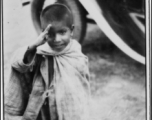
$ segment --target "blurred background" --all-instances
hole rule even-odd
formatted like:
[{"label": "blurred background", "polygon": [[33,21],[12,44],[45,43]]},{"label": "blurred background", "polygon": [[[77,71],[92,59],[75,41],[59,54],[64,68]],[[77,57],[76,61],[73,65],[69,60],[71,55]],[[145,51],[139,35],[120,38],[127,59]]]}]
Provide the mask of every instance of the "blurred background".
[{"label": "blurred background", "polygon": [[[91,105],[90,103],[91,116],[93,120],[146,120],[146,100],[145,91],[146,93],[145,65],[142,64],[131,58],[119,49],[109,38],[110,34],[107,35],[96,23],[94,19],[85,8],[78,0],[59,0],[59,2],[63,3],[69,6],[74,16],[74,20],[76,28],[75,31],[74,36],[82,45],[82,49],[83,53],[87,55],[89,59],[90,78],[91,94]],[[12,57],[14,52],[20,47],[29,45],[29,43],[37,37],[40,32],[40,28],[39,17],[41,10],[46,6],[56,1],[54,0],[13,0],[15,1],[3,0],[3,31],[4,37],[3,41],[4,45],[4,84],[6,87],[9,77],[10,61]],[[118,36],[130,47],[139,54],[145,57],[145,13],[145,7],[144,0],[112,0],[114,1],[106,0],[94,0],[96,4],[91,4],[98,9],[107,22]]]}]

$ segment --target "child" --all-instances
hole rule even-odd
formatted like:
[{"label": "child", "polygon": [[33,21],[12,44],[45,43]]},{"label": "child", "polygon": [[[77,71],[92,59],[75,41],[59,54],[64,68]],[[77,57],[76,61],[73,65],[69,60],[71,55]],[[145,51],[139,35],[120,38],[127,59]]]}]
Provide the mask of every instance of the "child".
[{"label": "child", "polygon": [[77,41],[72,39],[73,31],[74,28],[72,15],[70,10],[63,4],[56,3],[45,8],[42,12],[40,17],[41,27],[43,31],[35,41],[27,47],[19,49],[13,59],[10,78],[7,89],[5,91],[5,120],[88,120],[88,112],[89,88],[89,81],[88,58],[83,54],[82,54],[80,45]]}]

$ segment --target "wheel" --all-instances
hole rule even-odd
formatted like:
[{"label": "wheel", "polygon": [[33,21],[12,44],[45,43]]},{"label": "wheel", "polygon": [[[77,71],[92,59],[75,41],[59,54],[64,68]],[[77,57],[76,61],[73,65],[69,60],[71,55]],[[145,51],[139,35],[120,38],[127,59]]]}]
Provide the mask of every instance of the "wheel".
[{"label": "wheel", "polygon": [[145,42],[146,44],[145,37],[145,20],[144,15],[145,17],[145,11],[144,4],[145,0],[137,0],[139,1],[133,0],[117,0],[113,1],[109,0],[98,0],[98,4],[101,6],[102,10],[102,12],[104,16],[112,28],[124,41],[127,44],[134,50],[140,54],[144,56],[145,56]]},{"label": "wheel", "polygon": [[[67,5],[72,12],[74,20],[75,29],[74,30],[74,38],[80,42],[81,44],[82,42],[86,32],[86,16],[85,11],[84,11],[82,6],[81,5],[78,1],[79,0],[58,0],[54,2],[64,3],[63,4]],[[41,31],[40,24],[40,14],[45,4],[45,1],[47,5],[46,6],[50,4],[53,4],[46,1],[50,1],[48,0],[44,1],[46,0],[32,0],[31,5],[31,14],[33,23],[36,30],[39,35]],[[52,1],[54,0],[49,0]]]}]

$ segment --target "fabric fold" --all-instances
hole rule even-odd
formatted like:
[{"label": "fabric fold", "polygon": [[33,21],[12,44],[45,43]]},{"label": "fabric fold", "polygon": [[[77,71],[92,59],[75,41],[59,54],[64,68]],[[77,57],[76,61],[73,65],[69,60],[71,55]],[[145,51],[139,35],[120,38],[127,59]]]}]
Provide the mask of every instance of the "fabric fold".
[{"label": "fabric fold", "polygon": [[[90,92],[89,79],[88,58],[81,51],[81,47],[79,43],[75,40],[71,39],[69,44],[68,45],[63,51],[59,52],[57,52],[53,51],[47,43],[37,48],[36,57],[36,59],[38,59],[37,55],[41,55],[45,57],[46,58],[42,59],[38,68],[37,74],[34,75],[34,80],[33,86],[29,100],[27,106],[23,115],[22,120],[36,120],[41,109],[44,103],[45,99],[42,94],[47,92],[46,91],[52,90],[54,92],[49,92],[48,96],[50,102],[51,102],[51,100],[55,101],[49,104],[51,111],[51,106],[55,106],[56,107],[57,115],[58,120],[89,120],[89,111],[88,111]],[[48,56],[53,56],[53,64],[54,74],[51,82],[53,83],[53,87],[49,86],[49,82],[48,60]],[[24,95],[24,92],[20,93],[20,91],[14,91],[18,96],[19,99],[15,98],[12,100],[16,102],[14,104],[21,103],[20,106],[15,105],[17,106],[15,107],[22,107],[22,99]],[[21,85],[17,82],[20,82],[19,78],[19,76],[17,80],[16,78],[12,81],[18,80],[17,81],[16,83],[11,84],[14,86],[14,90],[23,89]],[[10,108],[14,106],[11,102],[9,105]],[[55,118],[57,117],[52,117]]]}]

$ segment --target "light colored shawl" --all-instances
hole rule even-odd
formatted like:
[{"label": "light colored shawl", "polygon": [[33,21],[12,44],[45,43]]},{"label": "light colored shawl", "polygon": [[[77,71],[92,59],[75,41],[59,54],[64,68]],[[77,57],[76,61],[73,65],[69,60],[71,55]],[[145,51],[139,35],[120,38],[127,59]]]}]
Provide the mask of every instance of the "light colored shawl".
[{"label": "light colored shawl", "polygon": [[60,52],[56,52],[51,49],[47,43],[37,48],[37,54],[48,55],[54,56],[53,57],[54,63],[54,76],[53,80],[55,85],[55,93],[56,97],[57,111],[59,116],[59,120],[88,120],[89,113],[88,108],[90,90],[89,85],[89,77],[88,62],[88,58],[81,51],[81,47],[79,43],[75,40],[70,40],[70,42],[66,48],[62,51]]}]

